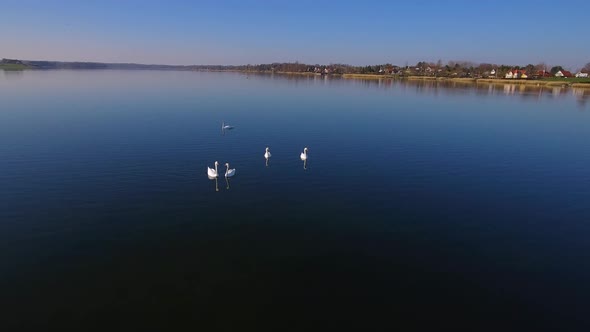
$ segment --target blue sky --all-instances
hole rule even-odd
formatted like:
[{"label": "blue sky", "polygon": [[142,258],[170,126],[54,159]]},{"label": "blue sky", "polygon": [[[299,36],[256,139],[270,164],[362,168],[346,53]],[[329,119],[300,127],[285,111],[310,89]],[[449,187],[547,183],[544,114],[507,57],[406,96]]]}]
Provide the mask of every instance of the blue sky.
[{"label": "blue sky", "polygon": [[413,64],[419,61],[458,60],[525,65],[545,62],[549,65],[561,65],[574,71],[590,61],[589,25],[590,19],[590,1],[402,1],[251,1],[122,1],[14,1],[0,0],[0,57],[24,59],[181,64],[251,64],[290,61],[309,63],[345,63],[357,65],[376,64],[389,62],[397,65]]}]

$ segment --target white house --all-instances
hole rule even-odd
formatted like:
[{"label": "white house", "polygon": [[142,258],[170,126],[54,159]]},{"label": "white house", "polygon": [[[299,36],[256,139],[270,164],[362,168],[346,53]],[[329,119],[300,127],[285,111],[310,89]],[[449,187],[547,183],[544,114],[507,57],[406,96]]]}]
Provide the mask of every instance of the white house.
[{"label": "white house", "polygon": [[[520,70],[512,69],[514,70],[510,70],[506,75],[505,78],[511,79],[515,79],[520,78],[519,71]],[[527,76],[523,77],[526,78],[526,77]]]},{"label": "white house", "polygon": [[577,73],[576,72],[575,77],[580,78],[587,78],[589,77],[588,72],[583,72],[581,71]]},{"label": "white house", "polygon": [[505,78],[510,79],[520,79],[518,78],[524,79],[528,78],[528,75],[527,75],[525,70],[520,70],[514,69],[512,70],[511,70],[506,73]]},{"label": "white house", "polygon": [[565,70],[562,70],[558,71],[555,75],[555,77],[570,77],[574,76],[569,71]]},{"label": "white house", "polygon": [[490,73],[490,75],[496,75],[496,73],[495,69],[492,69]]}]

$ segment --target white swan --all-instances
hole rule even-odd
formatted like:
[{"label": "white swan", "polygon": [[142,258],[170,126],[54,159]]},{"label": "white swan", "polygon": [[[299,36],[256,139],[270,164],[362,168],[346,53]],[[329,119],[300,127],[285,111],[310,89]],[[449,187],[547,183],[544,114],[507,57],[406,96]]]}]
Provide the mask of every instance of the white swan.
[{"label": "white swan", "polygon": [[216,169],[214,169],[207,167],[208,168],[207,173],[210,178],[217,178],[218,176],[218,169],[217,171],[218,166],[218,162],[216,160],[214,164],[215,168]]},{"label": "white swan", "polygon": [[231,177],[235,175],[236,171],[235,169],[229,169],[229,163],[227,163],[225,164],[226,168],[225,177]]},{"label": "white swan", "polygon": [[305,161],[306,159],[307,161],[307,150],[308,150],[306,146],[300,156],[301,160]]},{"label": "white swan", "polygon": [[271,156],[271,152],[270,154],[269,149],[270,148],[266,147],[265,154],[264,153],[264,158],[268,160]]},{"label": "white swan", "polygon": [[223,120],[222,123],[222,130],[229,130],[234,129],[234,127],[230,125],[226,125]]}]

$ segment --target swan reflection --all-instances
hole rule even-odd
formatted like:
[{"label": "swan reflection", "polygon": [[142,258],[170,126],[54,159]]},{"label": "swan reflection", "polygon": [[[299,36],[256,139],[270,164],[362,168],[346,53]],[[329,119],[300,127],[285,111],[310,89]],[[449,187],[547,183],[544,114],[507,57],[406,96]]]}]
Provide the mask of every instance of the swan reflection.
[{"label": "swan reflection", "polygon": [[229,177],[225,177],[226,185],[226,190],[229,190],[230,188],[230,181]]},{"label": "swan reflection", "polygon": [[215,180],[215,191],[217,192],[219,191],[218,184],[218,179],[217,177],[213,177],[209,176],[207,177],[211,180]]},{"label": "swan reflection", "polygon": [[210,180],[215,180],[216,186],[216,191],[219,191],[217,184],[218,172],[218,165],[219,165],[217,161],[215,161],[214,164],[215,169],[208,167],[207,168],[207,175]]}]

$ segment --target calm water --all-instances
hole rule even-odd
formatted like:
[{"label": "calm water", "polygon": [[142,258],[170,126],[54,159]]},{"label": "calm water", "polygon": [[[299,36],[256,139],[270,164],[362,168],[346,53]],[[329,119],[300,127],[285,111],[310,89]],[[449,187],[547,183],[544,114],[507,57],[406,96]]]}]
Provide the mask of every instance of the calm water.
[{"label": "calm water", "polygon": [[[590,95],[589,91],[509,86],[436,85],[422,82],[360,81],[304,77],[156,71],[0,71],[0,302],[2,322],[12,329],[62,327],[122,329],[204,327],[208,330],[244,330],[250,326],[299,331],[319,326],[329,329],[344,326],[365,330],[423,326],[435,324],[479,330],[514,327],[525,329],[588,330],[590,293]],[[238,170],[231,182],[208,180],[205,169],[216,160]],[[310,155],[305,170],[299,155],[307,145]],[[220,128],[223,119],[237,128],[222,135]],[[273,153],[267,168],[263,156],[266,145]]]}]

